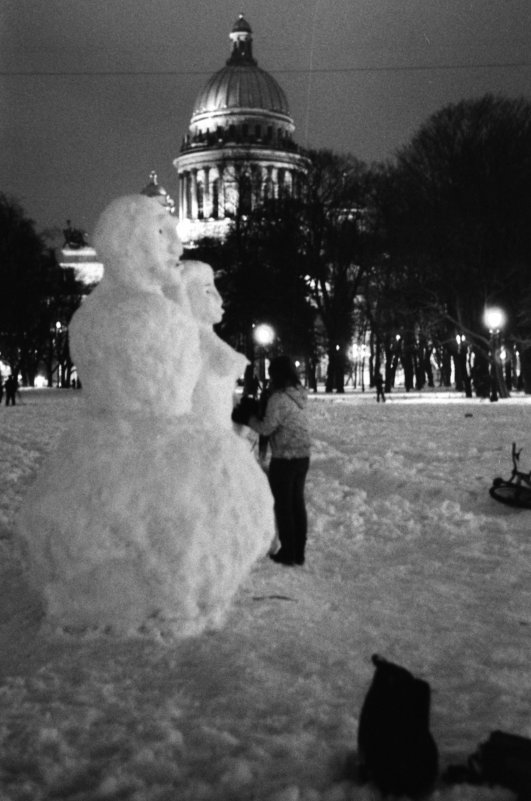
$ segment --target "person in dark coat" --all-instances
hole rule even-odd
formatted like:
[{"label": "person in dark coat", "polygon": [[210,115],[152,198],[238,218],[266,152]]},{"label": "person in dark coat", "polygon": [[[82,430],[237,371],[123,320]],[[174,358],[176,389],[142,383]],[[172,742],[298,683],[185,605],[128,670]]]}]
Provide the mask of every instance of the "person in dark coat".
[{"label": "person in dark coat", "polygon": [[12,405],[14,406],[16,402],[16,396],[18,389],[18,382],[14,375],[10,375],[5,382],[6,406]]},{"label": "person in dark coat", "polygon": [[377,373],[375,377],[376,399],[378,403],[381,399],[385,403],[384,385],[384,381],[381,373]]}]

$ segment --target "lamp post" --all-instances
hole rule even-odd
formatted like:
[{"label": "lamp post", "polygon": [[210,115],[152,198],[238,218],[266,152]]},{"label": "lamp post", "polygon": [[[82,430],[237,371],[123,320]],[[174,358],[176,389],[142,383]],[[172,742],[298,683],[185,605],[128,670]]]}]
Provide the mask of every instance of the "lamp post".
[{"label": "lamp post", "polygon": [[253,339],[258,347],[259,365],[259,379],[264,387],[266,377],[265,372],[265,361],[267,349],[273,344],[276,335],[274,329],[269,325],[265,323],[253,326]]},{"label": "lamp post", "polygon": [[498,372],[498,354],[501,330],[505,324],[506,320],[506,316],[502,309],[495,307],[486,307],[484,313],[483,319],[485,324],[489,331],[490,340],[489,345],[490,350],[489,355],[490,381],[490,402],[497,402],[499,397]]}]

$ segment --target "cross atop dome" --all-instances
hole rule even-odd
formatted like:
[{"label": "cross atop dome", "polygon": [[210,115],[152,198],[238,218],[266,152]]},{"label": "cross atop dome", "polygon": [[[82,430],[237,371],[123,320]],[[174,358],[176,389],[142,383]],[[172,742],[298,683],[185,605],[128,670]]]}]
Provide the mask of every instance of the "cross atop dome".
[{"label": "cross atop dome", "polygon": [[233,32],[240,31],[246,31],[252,33],[251,28],[249,24],[244,18],[244,14],[240,12],[238,19],[235,23],[233,27]]},{"label": "cross atop dome", "polygon": [[230,58],[225,62],[229,66],[249,66],[247,65],[256,66],[257,63],[252,54],[252,28],[241,13],[238,19],[235,23],[229,37],[232,42],[232,50]]}]

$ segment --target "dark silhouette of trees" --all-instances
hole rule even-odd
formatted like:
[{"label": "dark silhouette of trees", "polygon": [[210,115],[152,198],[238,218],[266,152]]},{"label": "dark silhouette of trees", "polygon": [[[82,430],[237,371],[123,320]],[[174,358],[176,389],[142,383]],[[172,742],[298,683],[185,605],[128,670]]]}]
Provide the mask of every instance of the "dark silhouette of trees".
[{"label": "dark silhouette of trees", "polygon": [[0,358],[7,363],[14,374],[22,374],[23,384],[33,386],[39,366],[44,365],[50,384],[53,371],[61,361],[66,368],[69,363],[66,327],[74,310],[79,304],[82,293],[82,286],[75,278],[72,271],[62,269],[58,264],[53,251],[35,231],[33,222],[27,218],[21,206],[14,200],[0,193]]},{"label": "dark silhouette of trees", "polygon": [[251,333],[253,322],[268,322],[277,331],[279,346],[305,359],[310,386],[315,386],[315,369],[319,356],[326,352],[328,356],[327,390],[343,392],[348,350],[356,323],[357,298],[360,290],[362,277],[371,264],[369,198],[370,188],[369,171],[363,163],[349,156],[339,156],[327,150],[309,153],[311,163],[306,194],[302,199],[283,197],[267,201],[235,216],[234,226],[221,247],[204,241],[195,253],[216,267],[218,284],[225,300],[226,310],[219,332],[236,345],[245,345],[248,355],[252,355]]},{"label": "dark silhouette of trees", "polygon": [[246,214],[240,214],[223,244],[203,240],[192,256],[209,262],[215,268],[217,284],[224,299],[225,312],[219,331],[220,335],[252,359],[254,354],[253,327],[259,323],[267,323],[275,329],[276,339],[272,349],[280,348],[306,361],[311,360],[313,351],[314,312],[308,301],[301,261],[298,201],[278,198],[256,206]]},{"label": "dark silhouette of trees", "polygon": [[339,155],[327,150],[309,152],[311,167],[303,218],[305,267],[312,299],[318,311],[326,337],[328,364],[326,391],[343,392],[349,347],[357,324],[357,302],[364,276],[369,269],[373,260],[372,235],[372,207],[370,171],[364,163],[348,155]]},{"label": "dark silhouette of trees", "polygon": [[397,208],[400,256],[409,269],[418,271],[428,297],[444,310],[444,318],[453,325],[453,356],[459,366],[458,373],[466,378],[463,354],[455,343],[455,335],[465,333],[475,352],[475,381],[481,394],[488,370],[488,339],[482,317],[485,305],[496,304],[502,306],[508,314],[511,335],[525,350],[530,331],[524,308],[531,289],[531,103],[523,99],[514,100],[488,95],[450,105],[431,116],[397,158],[395,181],[398,188]]},{"label": "dark silhouette of trees", "polygon": [[254,321],[270,322],[281,335],[282,345],[303,354],[310,366],[325,352],[328,358],[327,390],[342,392],[351,342],[370,330],[371,377],[385,366],[386,389],[390,391],[399,365],[403,370],[406,389],[435,385],[433,365],[437,365],[441,385],[450,386],[452,373],[458,390],[489,396],[490,339],[483,320],[485,305],[500,305],[509,317],[503,343],[510,357],[503,372],[509,382],[518,349],[526,391],[531,391],[531,105],[527,100],[488,96],[449,105],[431,116],[392,162],[368,166],[351,156],[324,150],[308,153],[311,164],[304,198],[272,200],[235,215],[234,226],[224,246],[205,251],[203,258],[217,266],[227,307],[223,334],[251,355],[250,335]]}]

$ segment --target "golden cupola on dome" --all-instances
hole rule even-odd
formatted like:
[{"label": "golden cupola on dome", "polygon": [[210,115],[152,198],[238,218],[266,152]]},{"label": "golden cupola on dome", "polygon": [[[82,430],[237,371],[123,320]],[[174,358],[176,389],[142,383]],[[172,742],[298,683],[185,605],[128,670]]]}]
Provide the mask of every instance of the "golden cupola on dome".
[{"label": "golden cupola on dome", "polygon": [[175,204],[173,200],[163,187],[158,182],[157,173],[151,170],[148,184],[141,190],[141,194],[154,198],[171,213],[173,214],[175,210]]},{"label": "golden cupola on dome", "polygon": [[231,32],[232,52],[224,67],[212,75],[197,96],[194,106],[189,130],[191,137],[217,132],[218,134],[226,131],[230,125],[238,125],[240,138],[246,131],[256,138],[259,126],[262,137],[273,136],[279,128],[288,136],[293,132],[294,126],[285,93],[273,76],[259,67],[252,53],[252,30],[248,22],[240,15]]}]

